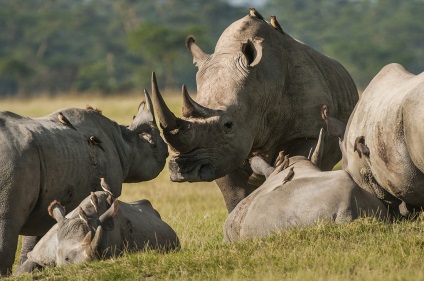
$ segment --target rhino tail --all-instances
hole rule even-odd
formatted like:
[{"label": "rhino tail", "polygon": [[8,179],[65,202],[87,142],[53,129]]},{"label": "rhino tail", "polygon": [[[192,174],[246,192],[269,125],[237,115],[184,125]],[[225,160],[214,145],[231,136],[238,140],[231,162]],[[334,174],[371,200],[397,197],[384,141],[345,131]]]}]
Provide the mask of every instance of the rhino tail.
[{"label": "rhino tail", "polygon": [[334,136],[339,138],[342,142],[346,128],[346,124],[336,118],[329,116],[329,110],[330,110],[328,105],[323,105],[321,109],[321,116],[322,118],[325,122],[327,127],[327,131],[330,136]]},{"label": "rhino tail", "polygon": [[55,200],[49,205],[48,210],[48,214],[52,217],[56,219],[56,221],[58,221],[65,216],[66,211],[65,207],[61,205],[59,201]]}]

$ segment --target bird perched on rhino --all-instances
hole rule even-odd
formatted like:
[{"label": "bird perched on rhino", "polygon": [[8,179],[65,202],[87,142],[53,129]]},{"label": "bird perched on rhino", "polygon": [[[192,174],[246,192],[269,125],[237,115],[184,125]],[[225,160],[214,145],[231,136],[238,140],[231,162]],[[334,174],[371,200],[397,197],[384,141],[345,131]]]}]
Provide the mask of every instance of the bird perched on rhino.
[{"label": "bird perched on rhino", "polygon": [[270,18],[270,25],[275,29],[280,32],[284,35],[285,35],[285,34],[282,28],[277,20],[275,15],[272,15]]},{"label": "bird perched on rhino", "polygon": [[102,114],[102,110],[97,108],[93,108],[92,106],[87,104],[86,107],[87,110],[92,110],[100,114]]},{"label": "bird perched on rhino", "polygon": [[62,112],[58,112],[58,118],[59,122],[65,125],[70,127],[75,130],[77,129],[71,124],[71,123],[63,114]]},{"label": "bird perched on rhino", "polygon": [[98,214],[98,210],[99,200],[95,193],[93,192],[91,192],[90,195],[90,201],[96,213]]},{"label": "bird perched on rhino", "polygon": [[360,158],[362,158],[362,155],[364,155],[368,157],[369,159],[370,152],[369,148],[365,145],[365,138],[364,136],[360,136],[356,138],[354,144],[354,152],[356,152],[357,151]]},{"label": "bird perched on rhino", "polygon": [[110,187],[103,177],[100,178],[100,183],[103,190],[114,198],[114,196],[112,192],[111,191]]},{"label": "bird perched on rhino", "polygon": [[105,151],[103,147],[102,148],[100,139],[93,135],[91,135],[88,139],[88,141],[89,143],[97,146],[103,150],[104,151]]},{"label": "bird perched on rhino", "polygon": [[294,172],[294,167],[291,167],[291,168],[287,175],[284,179],[282,184],[284,184],[289,181],[293,179],[295,173]]},{"label": "bird perched on rhino", "polygon": [[251,8],[249,9],[250,11],[250,16],[253,17],[257,18],[261,20],[265,21],[262,15],[257,11],[256,10],[255,8]]}]

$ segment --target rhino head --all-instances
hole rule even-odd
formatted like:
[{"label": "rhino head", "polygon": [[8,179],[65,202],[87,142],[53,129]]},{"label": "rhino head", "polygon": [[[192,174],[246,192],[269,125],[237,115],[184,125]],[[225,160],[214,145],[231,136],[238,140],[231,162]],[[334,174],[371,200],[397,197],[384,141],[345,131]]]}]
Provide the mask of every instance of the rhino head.
[{"label": "rhino head", "polygon": [[[55,262],[57,266],[87,262],[96,258],[102,254],[102,240],[104,231],[113,229],[113,219],[118,209],[117,199],[112,204],[108,203],[111,197],[100,196],[95,200],[91,200],[92,209],[87,211],[80,207],[77,214],[68,218],[66,217],[64,208],[55,200],[49,208],[49,213],[58,222],[57,233],[57,237],[58,243],[56,251]],[[106,203],[109,207],[106,212],[104,209]],[[104,212],[101,216],[97,215]],[[91,196],[93,197],[93,192]]]},{"label": "rhino head", "polygon": [[[242,165],[252,153],[259,153],[266,156],[268,162],[273,161],[281,149],[292,155],[307,155],[311,147],[315,146],[319,130],[324,124],[320,117],[321,105],[327,104],[334,109],[334,115],[346,121],[357,99],[356,88],[350,76],[340,64],[287,35],[277,32],[264,21],[252,17],[246,16],[228,27],[220,37],[213,54],[207,54],[197,45],[192,37],[187,38],[186,44],[192,55],[194,64],[199,68],[196,75],[197,87],[196,102],[188,94],[184,86],[182,91],[183,99],[182,118],[176,118],[166,105],[160,94],[154,77],[152,98],[166,140],[172,151],[169,166],[171,181],[210,181],[224,176]],[[337,139],[328,140],[322,163],[324,171],[330,169],[342,158]]]},{"label": "rhino head", "polygon": [[127,182],[137,182],[150,180],[158,175],[162,170],[165,164],[168,153],[167,146],[161,136],[154,117],[154,109],[148,92],[144,89],[145,99],[140,105],[137,113],[134,117],[132,123],[126,127],[122,127],[124,137],[126,138],[133,148],[133,152],[128,157],[132,158],[130,161],[129,170],[124,181]]}]

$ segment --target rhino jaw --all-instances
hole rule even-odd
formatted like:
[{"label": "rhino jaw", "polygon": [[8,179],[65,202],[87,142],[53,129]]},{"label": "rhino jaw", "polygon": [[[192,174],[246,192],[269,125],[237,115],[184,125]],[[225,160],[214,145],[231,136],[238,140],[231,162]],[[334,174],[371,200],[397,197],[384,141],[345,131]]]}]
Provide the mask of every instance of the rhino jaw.
[{"label": "rhino jaw", "polygon": [[188,161],[187,159],[175,157],[172,157],[169,161],[169,167],[170,177],[171,181],[178,182],[209,182],[214,180],[217,178],[213,167],[210,160],[206,159],[199,160],[194,162]]}]

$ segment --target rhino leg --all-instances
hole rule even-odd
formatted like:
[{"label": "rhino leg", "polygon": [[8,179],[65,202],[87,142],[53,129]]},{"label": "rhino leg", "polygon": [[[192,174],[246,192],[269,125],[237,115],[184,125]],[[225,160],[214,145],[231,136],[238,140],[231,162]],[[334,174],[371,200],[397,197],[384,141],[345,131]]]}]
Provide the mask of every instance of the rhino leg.
[{"label": "rhino leg", "polygon": [[41,238],[43,236],[22,236],[22,246],[20,254],[20,263],[18,264],[22,265],[27,259],[27,256],[28,252],[32,251],[32,250],[37,243]]},{"label": "rhino leg", "polygon": [[0,265],[0,276],[4,275],[8,275],[11,273],[13,262],[14,264],[15,253],[17,248],[19,232],[19,227],[15,224],[12,223],[8,220],[2,216],[0,219],[0,258],[1,256]]}]

